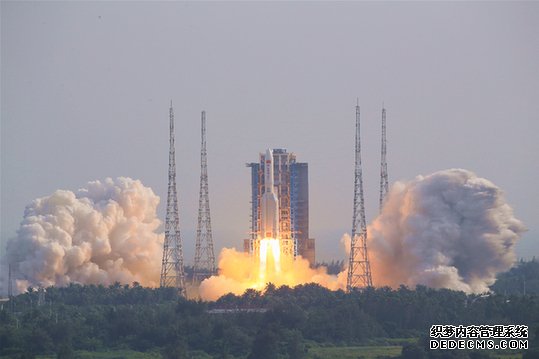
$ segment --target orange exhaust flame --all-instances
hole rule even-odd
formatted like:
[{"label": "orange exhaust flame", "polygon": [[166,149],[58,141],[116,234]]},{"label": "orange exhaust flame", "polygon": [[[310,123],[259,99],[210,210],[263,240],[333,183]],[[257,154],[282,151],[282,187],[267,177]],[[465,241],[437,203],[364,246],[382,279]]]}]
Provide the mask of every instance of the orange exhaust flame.
[{"label": "orange exhaust flame", "polygon": [[260,239],[260,258],[255,258],[247,253],[239,252],[234,249],[224,248],[221,252],[219,258],[219,275],[210,277],[202,282],[199,288],[199,296],[204,300],[215,300],[224,295],[230,293],[240,295],[247,289],[263,290],[269,282],[277,286],[285,285],[292,286],[309,283],[316,283],[333,290],[344,289],[346,285],[346,270],[337,275],[328,275],[326,267],[310,268],[308,261],[299,256],[295,259],[287,256],[281,256],[280,240],[271,238]]}]

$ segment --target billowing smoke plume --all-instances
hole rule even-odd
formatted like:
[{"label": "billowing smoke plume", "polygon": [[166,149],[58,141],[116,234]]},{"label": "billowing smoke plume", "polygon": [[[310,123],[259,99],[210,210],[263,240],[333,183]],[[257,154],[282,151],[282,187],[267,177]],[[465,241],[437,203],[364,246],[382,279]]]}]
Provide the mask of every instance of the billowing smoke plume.
[{"label": "billowing smoke plume", "polygon": [[[509,269],[515,260],[513,248],[524,228],[523,224],[515,218],[500,189],[490,182],[464,170],[446,170],[405,183],[397,182],[391,189],[382,212],[368,228],[369,253],[375,286],[423,285],[461,290],[468,292],[484,292],[494,281],[497,273]],[[7,260],[13,267],[18,289],[23,290],[28,286],[66,285],[71,282],[103,284],[138,282],[146,286],[158,285],[162,251],[163,235],[155,232],[161,224],[155,213],[160,199],[139,181],[125,178],[91,182],[76,193],[60,190],[47,197],[37,199],[28,206],[16,238],[9,241],[6,253]],[[268,273],[262,282],[256,264],[248,255],[224,248],[220,255],[219,274],[204,281],[198,292],[203,299],[212,300],[229,292],[240,294],[247,288],[262,289],[269,280],[277,285],[293,285],[315,282],[332,289],[343,289],[346,284],[346,269],[337,276],[327,275],[325,268],[310,269],[307,260],[300,259],[291,263],[284,262],[280,273]],[[349,246],[349,236],[342,239]]]},{"label": "billowing smoke plume", "polygon": [[121,177],[113,180],[109,178],[102,182],[98,181],[89,182],[86,187],[75,192],[60,190],[56,191],[52,195],[34,200],[26,209],[16,238],[9,241],[7,247],[7,259],[14,268],[14,277],[17,281],[17,286],[20,292],[30,285],[35,286],[65,285],[71,282],[87,284],[110,284],[114,282],[129,283],[136,281],[146,286],[154,286],[158,285],[163,236],[154,232],[161,225],[156,213],[159,197],[154,194],[151,188],[146,187],[138,180]]},{"label": "billowing smoke plume", "polygon": [[344,271],[338,275],[328,275],[326,267],[310,268],[307,260],[299,256],[294,261],[283,259],[281,263],[281,270],[276,272],[273,268],[266,272],[263,280],[260,279],[259,264],[248,254],[243,252],[239,252],[234,249],[224,248],[220,253],[219,264],[219,275],[210,277],[202,282],[199,289],[199,294],[202,299],[207,300],[215,300],[228,293],[241,294],[248,288],[253,288],[259,290],[263,290],[266,284],[270,282],[278,286],[284,285],[293,286],[309,283],[316,283],[332,290],[343,289],[346,284],[346,275]]},{"label": "billowing smoke plume", "polygon": [[[509,269],[515,261],[513,248],[521,233],[525,230],[523,224],[513,216],[512,210],[504,200],[501,190],[489,181],[465,170],[453,169],[438,172],[425,177],[420,176],[409,182],[397,182],[391,189],[382,212],[368,228],[369,252],[375,287],[387,285],[397,287],[402,284],[412,287],[419,284],[437,288],[448,288],[473,293],[485,292],[494,281],[497,273]],[[204,299],[213,300],[229,292],[240,294],[247,288],[263,289],[264,283],[258,280],[256,263],[248,255],[225,248],[220,255],[219,274],[202,282],[199,294]],[[281,273],[271,273],[267,279],[277,285],[294,285],[311,282],[315,282],[333,290],[344,289],[346,284],[347,268],[337,276],[327,274],[325,268],[310,269],[306,260],[300,259],[284,266]],[[348,252],[350,245],[350,236],[345,234],[341,240]]]},{"label": "billowing smoke plume", "polygon": [[509,269],[515,260],[514,247],[516,241],[525,229],[522,223],[513,216],[513,211],[504,199],[501,190],[488,180],[481,178],[466,170],[453,169],[438,172],[425,177],[420,176],[407,183],[397,183],[392,187],[382,212],[369,227],[369,246],[374,285],[379,286],[385,285],[396,286],[403,284],[410,286],[421,284],[437,288],[448,288],[470,292],[485,292],[494,281],[497,273]]}]

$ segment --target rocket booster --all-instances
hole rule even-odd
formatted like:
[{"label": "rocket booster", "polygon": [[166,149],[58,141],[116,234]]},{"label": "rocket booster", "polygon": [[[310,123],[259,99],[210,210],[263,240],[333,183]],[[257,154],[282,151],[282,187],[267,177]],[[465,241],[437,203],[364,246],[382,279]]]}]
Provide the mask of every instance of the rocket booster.
[{"label": "rocket booster", "polygon": [[261,198],[261,215],[260,238],[279,238],[279,204],[277,196],[275,192],[274,183],[274,177],[273,154],[271,149],[267,149],[264,160],[264,192]]}]

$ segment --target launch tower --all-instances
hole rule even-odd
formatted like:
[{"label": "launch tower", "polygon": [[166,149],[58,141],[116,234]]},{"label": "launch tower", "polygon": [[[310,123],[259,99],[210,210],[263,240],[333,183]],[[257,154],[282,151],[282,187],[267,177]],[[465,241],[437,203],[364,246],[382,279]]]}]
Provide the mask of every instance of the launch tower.
[{"label": "launch tower", "polygon": [[364,200],[362,174],[360,132],[360,108],[358,102],[356,108],[355,156],[354,191],[353,216],[353,221],[351,239],[351,243],[347,281],[347,290],[351,291],[355,288],[363,288],[372,286],[372,281],[367,249],[367,235]]},{"label": "launch tower", "polygon": [[386,196],[388,192],[388,180],[387,161],[386,157],[387,153],[386,126],[386,110],[383,106],[382,111],[382,118],[381,141],[381,165],[380,188],[379,209],[381,213],[384,202]]},{"label": "launch tower", "polygon": [[216,274],[215,257],[212,235],[209,196],[207,164],[206,135],[206,116],[205,111],[202,111],[201,118],[201,166],[200,185],[199,202],[198,219],[195,252],[195,257],[193,273],[193,282],[197,283],[210,276]]},{"label": "launch tower", "polygon": [[178,291],[179,295],[185,296],[185,281],[183,261],[183,252],[179,226],[179,216],[177,195],[176,180],[175,147],[174,124],[174,113],[171,101],[169,113],[169,124],[170,128],[169,137],[169,158],[168,181],[167,204],[165,228],[165,238],[163,246],[162,269],[161,267],[160,284],[161,287],[175,287]]}]

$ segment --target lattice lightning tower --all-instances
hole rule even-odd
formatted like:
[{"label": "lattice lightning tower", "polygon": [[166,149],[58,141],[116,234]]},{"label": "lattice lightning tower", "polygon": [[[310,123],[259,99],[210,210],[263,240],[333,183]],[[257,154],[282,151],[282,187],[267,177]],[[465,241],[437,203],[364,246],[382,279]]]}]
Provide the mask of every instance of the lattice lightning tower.
[{"label": "lattice lightning tower", "polygon": [[388,182],[387,161],[386,157],[387,153],[386,127],[386,110],[383,106],[382,111],[382,128],[381,151],[381,165],[380,188],[379,209],[381,213],[384,202],[386,196],[388,192]]},{"label": "lattice lightning tower", "polygon": [[12,264],[8,264],[8,288],[9,308],[10,310],[13,314],[15,307],[14,308],[13,288],[12,267]]},{"label": "lattice lightning tower", "polygon": [[200,184],[199,205],[197,231],[194,266],[193,279],[194,284],[216,273],[214,249],[212,236],[210,210],[207,165],[206,134],[206,116],[205,111],[202,111],[201,118],[201,167]]},{"label": "lattice lightning tower", "polygon": [[167,206],[165,228],[165,235],[160,282],[160,287],[173,287],[177,288],[179,295],[185,296],[185,281],[183,261],[183,252],[179,226],[179,216],[176,183],[175,149],[174,126],[174,115],[171,101],[169,114],[170,124],[168,184],[167,202]]},{"label": "lattice lightning tower", "polygon": [[368,287],[372,287],[372,280],[367,250],[367,235],[364,200],[362,175],[361,156],[360,131],[360,109],[359,102],[356,106],[356,121],[355,144],[355,167],[354,190],[353,219],[352,231],[347,283],[347,290],[351,291],[355,288]]}]

